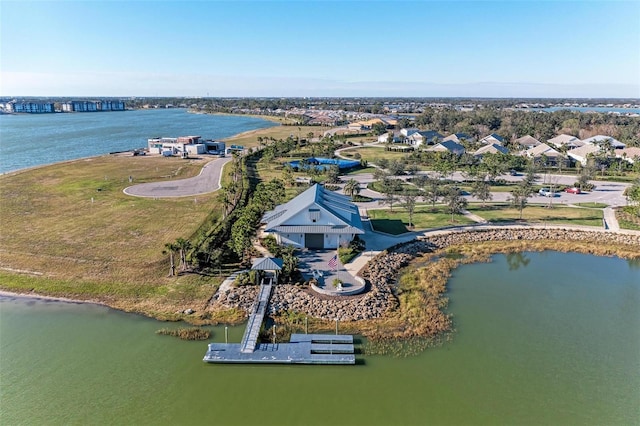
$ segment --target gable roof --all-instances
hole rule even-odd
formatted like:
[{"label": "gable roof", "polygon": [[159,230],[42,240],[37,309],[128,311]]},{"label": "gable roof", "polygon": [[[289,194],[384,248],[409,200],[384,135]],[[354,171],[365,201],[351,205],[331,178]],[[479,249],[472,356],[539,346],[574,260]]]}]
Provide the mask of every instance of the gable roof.
[{"label": "gable roof", "polygon": [[465,152],[465,148],[461,145],[452,140],[447,140],[437,144],[430,148],[426,151],[443,151],[445,150],[457,154],[461,154]]},{"label": "gable roof", "polygon": [[553,144],[557,146],[559,145],[574,144],[577,142],[581,142],[580,139],[571,135],[561,134],[553,138],[547,140],[547,143],[549,143]]},{"label": "gable roof", "polygon": [[485,143],[491,143],[493,139],[494,140],[500,143],[504,143],[504,138],[503,138],[499,135],[495,133],[491,133],[491,134],[486,136],[479,141]]},{"label": "gable roof", "polygon": [[533,137],[529,135],[525,135],[525,136],[519,138],[515,140],[516,143],[523,146],[536,146],[541,144],[541,142]]},{"label": "gable roof", "polygon": [[332,225],[317,225],[320,226],[330,226],[339,227],[345,233],[364,233],[364,230],[358,208],[355,204],[351,202],[349,197],[327,190],[322,185],[316,184],[285,204],[277,206],[274,210],[265,213],[261,222],[266,223],[266,231],[272,230],[281,226],[297,226],[312,227],[317,226],[308,223],[288,224],[286,222],[302,211],[312,206],[323,209],[342,223]]},{"label": "gable roof", "polygon": [[561,153],[554,149],[547,144],[540,144],[529,149],[524,152],[527,156],[536,158],[542,155],[548,156],[557,156]]},{"label": "gable roof", "polygon": [[508,154],[508,149],[501,145],[494,143],[483,146],[472,154],[475,156],[481,156],[488,153],[496,154],[499,153]]},{"label": "gable roof", "polygon": [[640,147],[630,147],[622,149],[616,151],[616,157],[625,159],[632,164],[635,163],[636,159],[640,158]]},{"label": "gable roof", "polygon": [[627,146],[623,143],[610,136],[601,135],[597,135],[592,137],[582,140],[583,143],[592,144],[596,144],[604,142],[609,142],[613,148],[623,148]]},{"label": "gable roof", "polygon": [[453,140],[454,141],[459,143],[463,140],[470,141],[474,139],[471,136],[467,134],[462,132],[457,132],[459,133],[454,133],[444,138],[443,141]]},{"label": "gable roof", "polygon": [[580,161],[586,158],[588,154],[595,153],[599,152],[602,149],[598,146],[593,144],[584,144],[586,145],[571,150],[567,152],[567,156],[568,155]]},{"label": "gable roof", "polygon": [[418,135],[425,139],[425,140],[429,141],[433,140],[434,137],[440,139],[441,141],[444,137],[439,132],[432,130],[418,130],[418,131],[411,134],[414,138]]},{"label": "gable roof", "polygon": [[251,269],[254,270],[281,270],[283,266],[283,259],[267,257],[253,259],[253,263]]}]

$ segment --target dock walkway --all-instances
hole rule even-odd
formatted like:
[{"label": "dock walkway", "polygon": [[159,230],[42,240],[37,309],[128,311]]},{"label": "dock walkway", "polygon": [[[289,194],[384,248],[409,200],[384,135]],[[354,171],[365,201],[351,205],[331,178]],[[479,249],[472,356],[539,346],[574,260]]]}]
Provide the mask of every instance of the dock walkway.
[{"label": "dock walkway", "polygon": [[256,302],[250,315],[246,329],[241,342],[241,353],[251,353],[255,351],[260,330],[262,324],[266,313],[269,300],[272,290],[272,281],[269,277],[262,281],[259,294]]},{"label": "dock walkway", "polygon": [[272,278],[265,278],[261,283],[260,290],[250,315],[241,343],[210,343],[204,356],[203,361],[210,363],[236,363],[309,364],[334,364],[351,365],[355,364],[355,352],[352,335],[292,334],[289,343],[258,343],[259,334],[267,309],[273,286]]}]

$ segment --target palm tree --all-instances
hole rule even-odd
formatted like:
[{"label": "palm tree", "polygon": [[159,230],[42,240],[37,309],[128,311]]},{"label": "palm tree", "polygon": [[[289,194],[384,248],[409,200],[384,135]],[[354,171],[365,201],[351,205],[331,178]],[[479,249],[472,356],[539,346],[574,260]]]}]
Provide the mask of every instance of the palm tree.
[{"label": "palm tree", "polygon": [[165,249],[167,249],[163,251],[163,254],[167,254],[169,255],[170,265],[170,271],[169,276],[175,276],[175,267],[174,256],[176,249],[177,251],[177,246],[173,243],[166,243],[165,245]]},{"label": "palm tree", "polygon": [[355,196],[359,194],[361,189],[359,183],[354,179],[350,179],[345,185],[343,190],[345,194],[346,195],[350,196],[353,200]]},{"label": "palm tree", "polygon": [[191,247],[191,243],[189,241],[182,238],[178,238],[174,246],[179,250],[180,262],[180,271],[186,271],[187,267],[186,254],[187,250]]}]

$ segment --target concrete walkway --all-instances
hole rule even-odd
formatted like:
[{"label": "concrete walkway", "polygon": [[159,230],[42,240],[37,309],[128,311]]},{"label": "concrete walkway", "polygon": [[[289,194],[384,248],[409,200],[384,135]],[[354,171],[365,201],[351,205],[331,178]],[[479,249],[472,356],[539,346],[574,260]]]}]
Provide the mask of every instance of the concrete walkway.
[{"label": "concrete walkway", "polygon": [[616,217],[614,209],[610,207],[606,207],[603,211],[603,220],[605,229],[611,231],[616,232],[620,231],[620,227]]},{"label": "concrete walkway", "polygon": [[140,197],[157,198],[182,197],[202,195],[210,193],[220,189],[221,185],[222,171],[225,164],[232,161],[232,157],[224,157],[215,159],[205,164],[198,176],[190,178],[140,184],[125,188],[123,192],[128,195]]}]

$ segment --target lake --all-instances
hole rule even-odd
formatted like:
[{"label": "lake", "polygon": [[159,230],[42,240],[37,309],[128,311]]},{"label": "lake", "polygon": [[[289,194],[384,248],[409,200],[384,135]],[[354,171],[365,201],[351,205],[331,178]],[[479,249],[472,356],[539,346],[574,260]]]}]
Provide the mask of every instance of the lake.
[{"label": "lake", "polygon": [[191,135],[198,135],[208,139],[222,139],[247,131],[275,126],[276,123],[254,117],[198,114],[189,113],[183,109],[153,109],[151,110],[131,110],[119,112],[34,114],[0,115],[0,173],[68,160],[105,154],[118,151],[124,151],[147,146],[147,139],[155,137],[173,137]]},{"label": "lake", "polygon": [[[569,253],[544,252],[493,256],[493,263],[465,265],[455,270],[449,283],[450,311],[454,316],[456,330],[451,341],[413,357],[359,356],[360,366],[289,366],[209,365],[202,362],[207,342],[187,342],[154,333],[160,328],[177,326],[98,306],[6,298],[0,299],[0,424],[22,424],[242,424],[351,424],[374,425],[430,424],[536,424],[627,425],[640,423],[640,266],[621,259]],[[231,327],[230,341],[240,342],[244,327]],[[224,327],[212,327],[214,341],[224,342]]]}]

